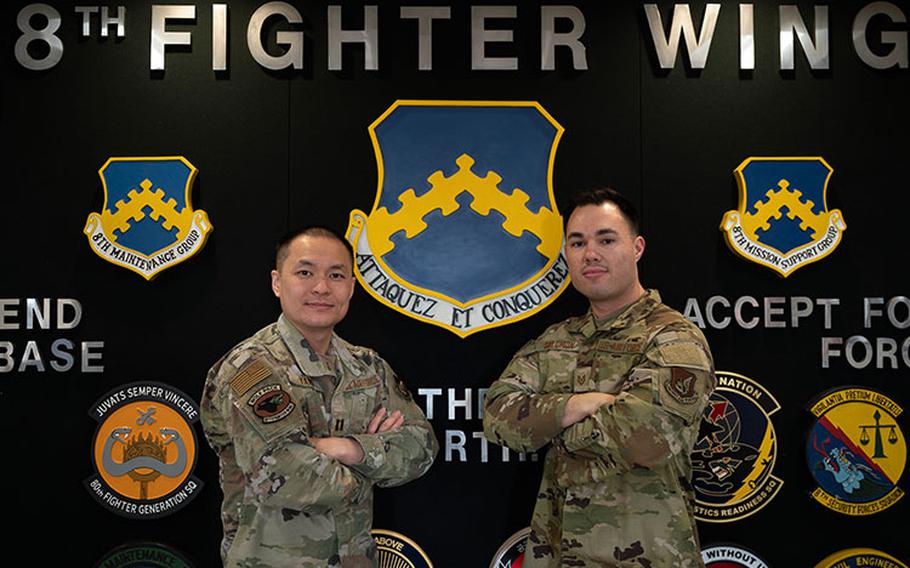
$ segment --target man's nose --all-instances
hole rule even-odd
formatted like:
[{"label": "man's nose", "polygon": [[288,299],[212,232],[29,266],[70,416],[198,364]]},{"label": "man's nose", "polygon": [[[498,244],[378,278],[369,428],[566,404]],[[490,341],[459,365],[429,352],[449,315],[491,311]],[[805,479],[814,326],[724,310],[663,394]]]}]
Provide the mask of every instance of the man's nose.
[{"label": "man's nose", "polygon": [[589,242],[585,244],[583,255],[583,259],[592,261],[597,260],[601,257],[600,256],[593,242]]},{"label": "man's nose", "polygon": [[312,289],[314,293],[324,294],[329,292],[328,282],[327,277],[323,276],[317,276]]}]

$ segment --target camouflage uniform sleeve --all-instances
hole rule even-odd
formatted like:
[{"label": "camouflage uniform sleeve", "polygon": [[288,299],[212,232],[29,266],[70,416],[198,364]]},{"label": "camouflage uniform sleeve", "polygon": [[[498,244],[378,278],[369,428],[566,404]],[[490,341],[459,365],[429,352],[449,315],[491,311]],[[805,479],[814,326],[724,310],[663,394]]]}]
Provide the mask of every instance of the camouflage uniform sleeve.
[{"label": "camouflage uniform sleeve", "polygon": [[[244,493],[249,494],[260,507],[286,508],[318,512],[344,504],[360,502],[369,493],[369,483],[348,467],[318,452],[309,442],[309,426],[308,405],[302,400],[294,401],[299,407],[293,416],[266,426],[250,414],[249,405],[237,402],[228,383],[242,370],[224,363],[218,372],[208,380],[214,387],[207,399],[202,417],[207,436],[213,448],[219,455],[223,474],[235,486],[242,477]],[[225,495],[225,507],[229,506],[227,489]],[[271,373],[281,372],[280,368],[272,367]],[[268,375],[260,383],[267,383],[272,375]]]},{"label": "camouflage uniform sleeve", "polygon": [[698,432],[701,416],[715,385],[713,364],[707,344],[699,332],[691,330],[672,330],[658,333],[646,347],[644,363],[632,369],[614,404],[602,406],[594,415],[567,428],[561,438],[567,450],[580,456],[604,459],[618,472],[627,471],[634,466],[656,468],[677,456],[687,457],[692,451]]},{"label": "camouflage uniform sleeve", "polygon": [[572,393],[544,393],[543,389],[547,378],[541,370],[536,339],[525,345],[514,357],[501,375],[486,392],[483,422],[485,435],[488,440],[519,452],[533,452],[550,442],[562,431],[561,423],[565,410],[565,406]]},{"label": "camouflage uniform sleeve", "polygon": [[405,422],[399,427],[390,431],[372,434],[364,433],[349,436],[360,444],[364,451],[364,461],[350,467],[382,487],[389,487],[403,484],[421,476],[430,468],[438,452],[439,446],[434,432],[421,409],[417,405],[404,383],[394,372],[386,362],[379,357],[375,356],[377,371],[382,381],[382,388],[387,402],[387,411],[391,413],[397,410],[401,412]]},{"label": "camouflage uniform sleeve", "polygon": [[218,363],[208,372],[200,407],[201,420],[207,441],[219,457],[219,480],[223,495],[221,514],[223,533],[221,548],[222,562],[226,559],[227,553],[231,546],[239,526],[239,512],[243,495],[244,477],[235,460],[233,449],[224,420],[214,401],[218,396],[216,379]]}]

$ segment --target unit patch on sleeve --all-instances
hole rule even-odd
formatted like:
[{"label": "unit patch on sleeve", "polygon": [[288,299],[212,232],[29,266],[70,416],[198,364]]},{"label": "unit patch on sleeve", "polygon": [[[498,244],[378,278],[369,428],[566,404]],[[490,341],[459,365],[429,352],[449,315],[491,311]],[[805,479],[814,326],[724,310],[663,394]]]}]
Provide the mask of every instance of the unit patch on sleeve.
[{"label": "unit patch on sleeve", "polygon": [[280,385],[276,384],[270,384],[255,391],[248,399],[247,404],[252,408],[255,415],[261,419],[264,424],[270,424],[283,419],[290,415],[296,406],[291,400],[289,394],[282,389]]}]

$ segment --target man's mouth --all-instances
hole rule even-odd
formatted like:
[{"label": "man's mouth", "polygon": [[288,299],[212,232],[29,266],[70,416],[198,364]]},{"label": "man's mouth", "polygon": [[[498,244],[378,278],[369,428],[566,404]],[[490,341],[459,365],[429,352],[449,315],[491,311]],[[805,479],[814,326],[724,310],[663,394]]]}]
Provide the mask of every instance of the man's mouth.
[{"label": "man's mouth", "polygon": [[582,275],[586,277],[591,278],[597,277],[607,273],[608,272],[606,268],[598,266],[587,266],[582,271]]}]

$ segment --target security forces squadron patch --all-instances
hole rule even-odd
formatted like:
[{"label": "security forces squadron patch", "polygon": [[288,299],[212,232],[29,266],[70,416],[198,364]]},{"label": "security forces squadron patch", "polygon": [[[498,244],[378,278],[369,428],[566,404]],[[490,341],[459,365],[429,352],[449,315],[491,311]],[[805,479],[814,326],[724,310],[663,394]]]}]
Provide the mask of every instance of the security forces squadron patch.
[{"label": "security forces squadron patch", "polygon": [[104,260],[128,269],[150,280],[163,270],[186,260],[201,250],[212,228],[205,211],[192,209],[191,192],[197,169],[182,156],[133,158],[115,157],[109,158],[99,171],[104,190],[104,202],[101,213],[89,213],[84,230],[93,251]]},{"label": "security forces squadron patch", "polygon": [[422,549],[412,540],[398,533],[381,529],[374,529],[370,531],[378,550],[377,559],[377,568],[433,568],[433,565]]},{"label": "security forces squadron patch", "polygon": [[811,493],[812,498],[832,510],[851,516],[866,516],[885,510],[903,497],[905,493],[897,484],[905,468],[907,453],[906,440],[896,418],[902,413],[901,407],[888,397],[871,389],[856,387],[836,390],[819,397],[809,410],[817,418],[809,433],[807,444],[807,456],[808,466],[817,486]]},{"label": "security forces squadron patch", "polygon": [[843,550],[835,553],[827,557],[813,567],[816,568],[850,568],[867,567],[890,568],[908,568],[907,564],[886,553],[874,549],[864,548],[853,548]]},{"label": "security forces squadron patch", "polygon": [[703,547],[701,555],[706,568],[768,568],[767,563],[751,551],[743,547],[736,545],[713,545],[711,546]]},{"label": "security forces squadron patch", "polygon": [[767,267],[786,277],[798,268],[819,260],[831,253],[839,244],[846,225],[840,210],[828,210],[826,202],[827,186],[833,169],[822,157],[750,157],[742,162],[734,172],[739,189],[739,209],[726,212],[720,226],[732,251],[746,259]]},{"label": "security forces squadron patch", "polygon": [[195,402],[177,389],[158,382],[138,382],[121,386],[107,393],[93,405],[89,413],[98,423],[93,443],[92,455],[95,473],[83,482],[86,489],[104,507],[115,514],[134,519],[154,519],[170,515],[189,503],[202,488],[202,482],[193,476],[198,446],[193,425],[199,418],[199,410]]},{"label": "security forces squadron patch", "polygon": [[698,520],[719,523],[736,521],[755,513],[770,502],[783,485],[783,481],[772,474],[777,454],[776,436],[771,417],[781,407],[768,390],[750,378],[731,372],[717,371],[717,386],[704,412],[697,441],[692,455],[693,471],[693,483],[696,495],[695,515]]},{"label": "security forces squadron patch", "polygon": [[361,284],[379,302],[414,319],[443,327],[463,338],[478,331],[526,318],[547,306],[566,288],[569,279],[563,248],[562,218],[557,209],[552,191],[552,173],[556,147],[564,129],[536,102],[397,101],[369,127],[377,159],[379,186],[371,213],[353,209],[346,235],[356,250],[356,275]]},{"label": "security forces squadron patch", "polygon": [[497,551],[488,568],[522,568],[527,544],[527,539],[530,533],[530,526],[516,532],[507,539]]}]

